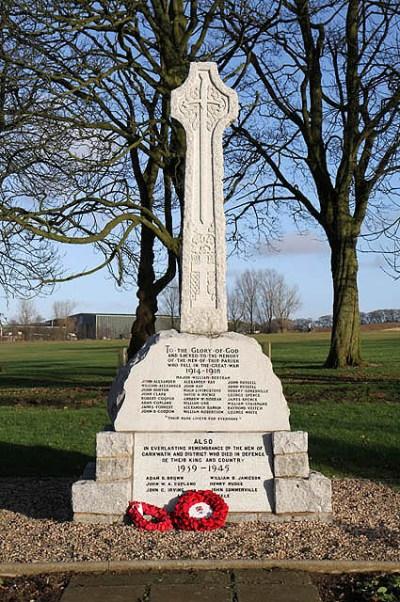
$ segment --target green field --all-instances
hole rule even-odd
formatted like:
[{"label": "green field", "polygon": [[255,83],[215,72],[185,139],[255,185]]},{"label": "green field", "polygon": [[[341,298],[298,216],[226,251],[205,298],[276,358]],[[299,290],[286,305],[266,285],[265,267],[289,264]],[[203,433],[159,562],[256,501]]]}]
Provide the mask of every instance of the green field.
[{"label": "green field", "polygon": [[[282,380],[285,394],[290,404],[292,429],[308,430],[310,438],[311,465],[329,475],[367,477],[400,484],[400,332],[380,332],[363,333],[363,354],[367,364],[363,368],[332,371],[321,368],[328,349],[328,335],[323,333],[262,335],[256,337],[267,353],[268,341],[272,342],[272,358],[275,370]],[[82,341],[59,343],[8,343],[0,346],[0,433],[1,475],[36,475],[47,476],[78,475],[94,454],[95,433],[108,423],[105,402],[108,387],[116,371],[119,353],[126,341]]]}]

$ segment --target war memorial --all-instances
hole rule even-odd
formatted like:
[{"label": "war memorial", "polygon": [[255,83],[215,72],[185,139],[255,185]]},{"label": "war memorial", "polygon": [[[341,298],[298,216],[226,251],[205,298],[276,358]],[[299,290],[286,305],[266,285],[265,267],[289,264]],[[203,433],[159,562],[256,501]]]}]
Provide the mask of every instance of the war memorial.
[{"label": "war memorial", "polygon": [[330,479],[309,469],[307,433],[290,431],[289,412],[280,381],[274,373],[271,362],[253,338],[228,331],[226,303],[226,254],[223,185],[223,131],[238,116],[237,92],[226,87],[220,78],[215,63],[191,63],[188,79],[172,96],[172,116],[185,128],[187,143],[185,174],[185,209],[183,235],[180,333],[174,330],[164,331],[151,337],[135,357],[121,369],[112,386],[109,398],[109,414],[112,421],[111,429],[97,434],[96,465],[88,467],[82,479],[75,483],[72,490],[74,520],[84,522],[122,522],[130,500],[141,500],[163,507],[172,508],[178,496],[188,489],[210,489],[221,496],[229,506],[229,521],[261,520],[272,521],[305,520],[330,520],[332,511]]}]

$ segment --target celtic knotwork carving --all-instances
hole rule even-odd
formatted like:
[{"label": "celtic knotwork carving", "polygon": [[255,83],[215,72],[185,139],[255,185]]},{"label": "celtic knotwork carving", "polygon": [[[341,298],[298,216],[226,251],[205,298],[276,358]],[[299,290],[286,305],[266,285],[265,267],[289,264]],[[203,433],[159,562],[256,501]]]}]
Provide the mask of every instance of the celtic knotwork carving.
[{"label": "celtic knotwork carving", "polygon": [[204,124],[208,131],[211,131],[222,117],[226,114],[229,108],[228,103],[228,99],[216,88],[207,72],[201,72],[197,80],[186,86],[186,95],[181,98],[178,106],[181,114],[187,121],[193,131],[197,131],[201,125],[201,119],[204,118]]},{"label": "celtic knotwork carving", "polygon": [[207,272],[207,291],[208,295],[212,301],[213,302],[215,302],[216,296],[216,285],[215,274],[215,270],[212,270]]},{"label": "celtic knotwork carving", "polygon": [[204,232],[195,231],[192,237],[192,243],[191,247],[192,251],[192,262],[197,264],[201,262],[201,258],[205,259],[205,262],[214,264],[215,260],[215,238],[214,229],[212,225]]},{"label": "celtic knotwork carving", "polygon": [[200,292],[200,273],[198,272],[192,272],[190,276],[190,298],[192,303],[195,302]]},{"label": "celtic knotwork carving", "polygon": [[193,281],[191,297],[192,302],[196,300],[199,296],[209,303],[214,303],[216,298],[215,268],[216,260],[214,227],[211,224],[208,229],[204,231],[194,231],[191,242],[191,263],[192,275],[196,273],[196,280]]},{"label": "celtic knotwork carving", "polygon": [[208,88],[207,101],[207,128],[210,132],[214,128],[219,119],[227,112],[228,107],[228,103],[226,97],[222,96],[220,92],[211,84]]},{"label": "celtic knotwork carving", "polygon": [[199,85],[197,81],[191,84],[193,85],[188,85],[186,91],[186,96],[182,98],[179,105],[179,109],[183,117],[187,119],[189,123],[192,130],[195,131],[199,128],[200,120],[200,108],[199,89]]}]

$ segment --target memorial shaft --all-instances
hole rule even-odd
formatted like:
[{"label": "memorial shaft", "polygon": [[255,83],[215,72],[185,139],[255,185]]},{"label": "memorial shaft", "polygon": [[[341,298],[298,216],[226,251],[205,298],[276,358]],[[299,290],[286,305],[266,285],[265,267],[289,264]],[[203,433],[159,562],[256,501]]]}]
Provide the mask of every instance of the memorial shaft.
[{"label": "memorial shaft", "polygon": [[227,331],[226,285],[226,258],[225,225],[223,190],[223,159],[222,140],[224,129],[237,117],[238,105],[236,92],[228,88],[219,77],[216,63],[191,63],[188,77],[184,84],[172,92],[171,115],[183,125],[186,134],[185,190],[182,259],[181,321],[181,332],[213,335]]}]

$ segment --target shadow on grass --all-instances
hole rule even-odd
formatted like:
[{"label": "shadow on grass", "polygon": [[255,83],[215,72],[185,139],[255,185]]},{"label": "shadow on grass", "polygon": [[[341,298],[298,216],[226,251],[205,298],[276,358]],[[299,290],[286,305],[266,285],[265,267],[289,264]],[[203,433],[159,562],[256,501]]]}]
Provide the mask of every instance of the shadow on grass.
[{"label": "shadow on grass", "polygon": [[400,386],[396,383],[381,383],[375,387],[373,383],[355,382],[350,386],[344,383],[320,383],[290,382],[284,384],[284,393],[288,403],[307,404],[331,403],[338,404],[383,403],[387,402],[392,403],[400,403]]},{"label": "shadow on grass", "polygon": [[0,442],[0,456],[2,460],[0,472],[0,509],[10,510],[32,518],[51,519],[59,521],[70,520],[72,516],[71,501],[71,485],[79,476],[88,462],[94,459],[90,456],[77,452],[54,449],[42,446],[27,446]]},{"label": "shadow on grass", "polygon": [[115,368],[81,368],[72,368],[68,371],[64,369],[58,369],[51,366],[51,373],[46,373],[40,374],[40,368],[38,367],[36,373],[34,368],[30,374],[2,374],[0,378],[0,388],[4,389],[9,388],[18,388],[16,389],[39,387],[73,387],[86,388],[109,387],[116,373]]},{"label": "shadow on grass", "polygon": [[0,467],[0,478],[7,477],[78,477],[82,472],[87,463],[94,460],[92,456],[78,452],[67,450],[62,450],[44,446],[32,445],[33,446],[10,443],[0,442],[0,457],[2,461]]},{"label": "shadow on grass", "polygon": [[[284,374],[282,375],[282,379],[292,383],[301,384],[315,383],[328,384],[344,383],[359,384],[371,384],[384,385],[388,384],[399,385],[400,381],[400,378],[377,377],[369,374],[356,372],[352,373],[336,374],[333,375],[322,373],[322,369],[320,369],[321,373],[317,375],[305,374],[300,373]],[[296,370],[300,367],[290,367]]]},{"label": "shadow on grass", "polygon": [[346,476],[379,481],[399,487],[400,483],[399,473],[400,455],[400,449],[395,446],[391,447],[370,442],[361,443],[345,441],[322,436],[311,435],[309,439],[310,458],[312,463],[328,467],[331,474],[339,473]]}]

